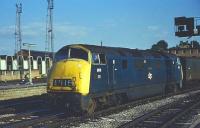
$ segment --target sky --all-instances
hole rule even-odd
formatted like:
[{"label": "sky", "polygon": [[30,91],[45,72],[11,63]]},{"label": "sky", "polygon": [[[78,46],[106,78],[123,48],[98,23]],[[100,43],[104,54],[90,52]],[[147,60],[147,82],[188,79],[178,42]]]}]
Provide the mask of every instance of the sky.
[{"label": "sky", "polygon": [[[122,47],[144,49],[148,49],[160,40],[165,40],[170,47],[176,46],[181,40],[185,41],[189,39],[185,38],[175,37],[174,17],[178,17],[182,16],[189,17],[200,17],[200,0],[54,0],[53,19],[54,41],[54,52],[66,45],[80,43],[98,45],[102,42],[106,46]],[[15,38],[14,34],[15,30],[16,14],[16,3],[22,3],[21,25],[22,33],[22,43],[33,43],[37,45],[32,50],[38,50],[45,51],[46,30],[47,0],[1,0],[0,9],[0,45],[1,43],[0,51],[0,55],[13,55],[15,48]],[[188,40],[196,40],[200,42],[200,37],[193,37]]]}]

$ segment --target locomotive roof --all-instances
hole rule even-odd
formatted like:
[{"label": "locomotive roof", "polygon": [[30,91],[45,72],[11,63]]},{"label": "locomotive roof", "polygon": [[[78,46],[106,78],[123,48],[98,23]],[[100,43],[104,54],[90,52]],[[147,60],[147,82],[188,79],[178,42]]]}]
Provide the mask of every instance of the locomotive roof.
[{"label": "locomotive roof", "polygon": [[123,56],[132,56],[136,57],[147,56],[152,56],[157,58],[164,57],[174,57],[175,55],[168,53],[161,52],[150,50],[143,50],[133,49],[127,48],[115,47],[99,46],[95,45],[81,44],[77,44],[80,45],[88,49],[92,52],[96,52],[101,53],[111,54]]}]

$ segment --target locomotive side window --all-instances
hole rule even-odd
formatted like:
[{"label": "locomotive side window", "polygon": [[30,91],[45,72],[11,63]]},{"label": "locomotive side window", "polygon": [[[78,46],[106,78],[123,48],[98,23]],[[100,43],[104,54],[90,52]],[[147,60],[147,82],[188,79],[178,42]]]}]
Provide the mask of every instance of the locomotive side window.
[{"label": "locomotive side window", "polygon": [[82,59],[88,61],[88,53],[85,51],[81,49],[75,48],[70,48],[69,51],[69,58],[73,58]]},{"label": "locomotive side window", "polygon": [[94,53],[92,55],[92,60],[93,64],[106,64],[105,54],[100,53],[102,54]]},{"label": "locomotive side window", "polygon": [[105,54],[99,54],[100,62],[100,64],[106,64]]},{"label": "locomotive side window", "polygon": [[93,53],[92,56],[92,62],[95,64],[99,64],[99,55],[97,53]]},{"label": "locomotive side window", "polygon": [[128,64],[127,60],[122,60],[122,67],[123,69],[127,69],[128,68]]}]

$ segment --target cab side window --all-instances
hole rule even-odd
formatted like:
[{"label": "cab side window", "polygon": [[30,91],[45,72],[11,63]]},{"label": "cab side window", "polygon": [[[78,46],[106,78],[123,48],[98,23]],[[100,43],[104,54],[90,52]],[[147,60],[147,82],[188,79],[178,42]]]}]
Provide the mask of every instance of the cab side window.
[{"label": "cab side window", "polygon": [[99,55],[97,53],[93,53],[92,56],[92,60],[93,64],[99,64]]},{"label": "cab side window", "polygon": [[92,56],[92,60],[93,64],[106,64],[105,54],[99,53],[93,53]]}]

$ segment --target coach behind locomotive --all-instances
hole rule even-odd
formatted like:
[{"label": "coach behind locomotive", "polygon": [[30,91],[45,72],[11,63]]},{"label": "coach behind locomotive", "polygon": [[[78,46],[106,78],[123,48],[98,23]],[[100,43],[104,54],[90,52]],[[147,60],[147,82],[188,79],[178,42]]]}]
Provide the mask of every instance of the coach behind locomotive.
[{"label": "coach behind locomotive", "polygon": [[140,98],[154,95],[159,94],[164,94],[167,90],[176,89],[177,87],[181,87],[181,83],[182,79],[181,74],[181,65],[179,59],[175,56],[170,54],[164,53],[155,52],[148,50],[139,50],[124,48],[119,48],[99,46],[82,44],[74,44],[65,46],[58,51],[55,56],[55,61],[50,72],[48,76],[48,84],[47,91],[55,105],[62,104],[76,111],[79,110],[88,112],[90,114],[94,112],[97,106],[118,104],[123,102],[126,100]]},{"label": "coach behind locomotive", "polygon": [[195,85],[199,84],[200,80],[200,58],[196,57],[181,57],[180,60],[182,65],[183,73],[183,82],[185,87],[189,85],[189,86],[193,85],[197,86]]}]

